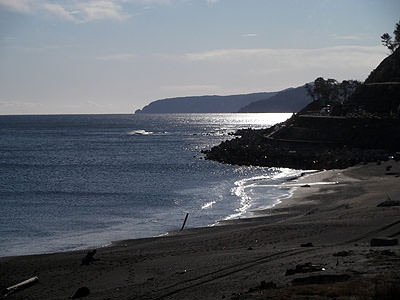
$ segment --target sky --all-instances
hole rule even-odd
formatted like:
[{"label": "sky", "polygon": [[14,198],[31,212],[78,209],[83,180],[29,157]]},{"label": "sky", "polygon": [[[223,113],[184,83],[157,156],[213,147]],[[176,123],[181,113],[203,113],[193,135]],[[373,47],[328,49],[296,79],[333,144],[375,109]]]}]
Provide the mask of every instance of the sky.
[{"label": "sky", "polygon": [[392,33],[396,24],[400,19],[400,1],[396,0],[80,0],[0,0],[0,114],[60,114],[131,113],[157,99],[180,96],[199,95],[225,95],[245,93],[277,91],[302,85],[319,77],[329,78],[365,80],[368,75],[390,52],[381,44],[380,37],[384,32]]}]

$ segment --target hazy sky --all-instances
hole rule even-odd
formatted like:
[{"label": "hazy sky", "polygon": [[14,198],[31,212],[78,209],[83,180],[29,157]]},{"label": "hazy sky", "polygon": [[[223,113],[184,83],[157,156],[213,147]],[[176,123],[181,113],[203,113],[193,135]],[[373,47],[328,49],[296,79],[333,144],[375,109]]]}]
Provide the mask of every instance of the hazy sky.
[{"label": "hazy sky", "polygon": [[400,18],[400,1],[396,0],[81,0],[0,0],[0,114],[79,113],[130,113],[156,99],[177,96],[213,94],[231,94],[278,90],[312,81],[317,77],[364,80],[370,72],[389,53],[380,43],[380,35],[385,32],[392,34],[395,24]]}]

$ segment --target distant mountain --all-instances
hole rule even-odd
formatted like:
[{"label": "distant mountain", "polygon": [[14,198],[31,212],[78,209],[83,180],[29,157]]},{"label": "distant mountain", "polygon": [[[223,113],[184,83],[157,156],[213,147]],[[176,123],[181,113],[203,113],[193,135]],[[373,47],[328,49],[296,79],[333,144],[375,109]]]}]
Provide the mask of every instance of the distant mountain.
[{"label": "distant mountain", "polygon": [[243,107],[255,101],[262,99],[267,99],[277,94],[276,92],[265,92],[261,93],[257,93],[236,95],[224,96],[218,96],[214,95],[210,96],[198,96],[182,97],[162,99],[152,102],[143,108],[136,111],[135,113],[234,113],[239,111]]},{"label": "distant mountain", "polygon": [[286,112],[296,112],[300,111],[303,107],[312,102],[312,98],[308,95],[304,86],[284,90],[269,98],[253,102],[246,106],[240,109],[239,112],[245,113],[250,112],[265,112],[269,113]]}]

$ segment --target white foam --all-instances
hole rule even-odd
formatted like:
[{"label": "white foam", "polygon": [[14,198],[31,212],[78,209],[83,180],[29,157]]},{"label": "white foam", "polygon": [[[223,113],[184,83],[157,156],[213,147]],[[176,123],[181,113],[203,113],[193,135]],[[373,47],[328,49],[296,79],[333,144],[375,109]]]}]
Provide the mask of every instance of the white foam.
[{"label": "white foam", "polygon": [[216,202],[215,200],[213,201],[211,201],[203,205],[201,208],[203,211],[203,209],[212,208],[213,204],[217,203]]},{"label": "white foam", "polygon": [[[286,185],[283,184],[285,179],[292,177],[296,178],[300,176],[302,172],[301,170],[296,170],[284,168],[280,169],[270,169],[270,174],[242,179],[235,182],[235,187],[231,189],[231,193],[239,198],[239,206],[234,213],[226,217],[224,220],[229,220],[239,218],[246,215],[250,210],[261,209],[274,206],[282,200],[280,199],[269,199],[265,197],[263,190],[257,191],[258,190],[267,187],[275,187],[279,188],[296,187],[301,186],[296,184]],[[263,207],[253,207],[256,206],[260,206],[261,203],[256,203],[258,199],[263,199]]]},{"label": "white foam", "polygon": [[150,132],[143,130],[134,130],[130,131],[126,134],[131,135],[151,135],[155,133],[148,131]]}]

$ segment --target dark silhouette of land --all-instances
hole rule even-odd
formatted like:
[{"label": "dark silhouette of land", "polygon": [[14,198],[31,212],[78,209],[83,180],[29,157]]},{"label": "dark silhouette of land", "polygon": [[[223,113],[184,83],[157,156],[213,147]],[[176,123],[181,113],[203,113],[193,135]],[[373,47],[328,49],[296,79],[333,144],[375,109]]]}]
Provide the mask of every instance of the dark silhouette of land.
[{"label": "dark silhouette of land", "polygon": [[136,113],[234,113],[238,112],[240,108],[247,105],[252,102],[262,99],[267,99],[275,95],[276,92],[255,93],[239,95],[221,96],[214,95],[210,96],[198,96],[182,97],[170,98],[153,101],[142,109],[135,112]]},{"label": "dark silhouette of land", "polygon": [[249,112],[260,113],[284,113],[297,112],[313,100],[307,94],[303,85],[302,87],[286,89],[278,92],[271,92],[224,96],[201,96],[183,97],[163,99],[152,102],[141,110],[137,110],[136,113],[232,113],[241,112],[245,113]]},{"label": "dark silhouette of land", "polygon": [[280,92],[273,96],[268,99],[265,99],[253,102],[243,107],[238,111],[241,113],[283,113],[298,112],[313,100],[308,94],[304,86],[300,87],[287,89]]},{"label": "dark silhouette of land", "polygon": [[[322,169],[345,168],[361,163],[375,162],[386,160],[391,156],[398,158],[400,149],[400,53],[399,49],[385,59],[370,75],[364,84],[360,85],[346,102],[323,103],[317,100],[309,104],[298,113],[288,120],[271,128],[258,130],[240,130],[235,134],[240,137],[224,142],[208,151],[204,151],[206,158],[230,164],[267,166],[272,167],[286,167],[300,169]],[[332,114],[328,114],[325,108],[329,108]]]}]

